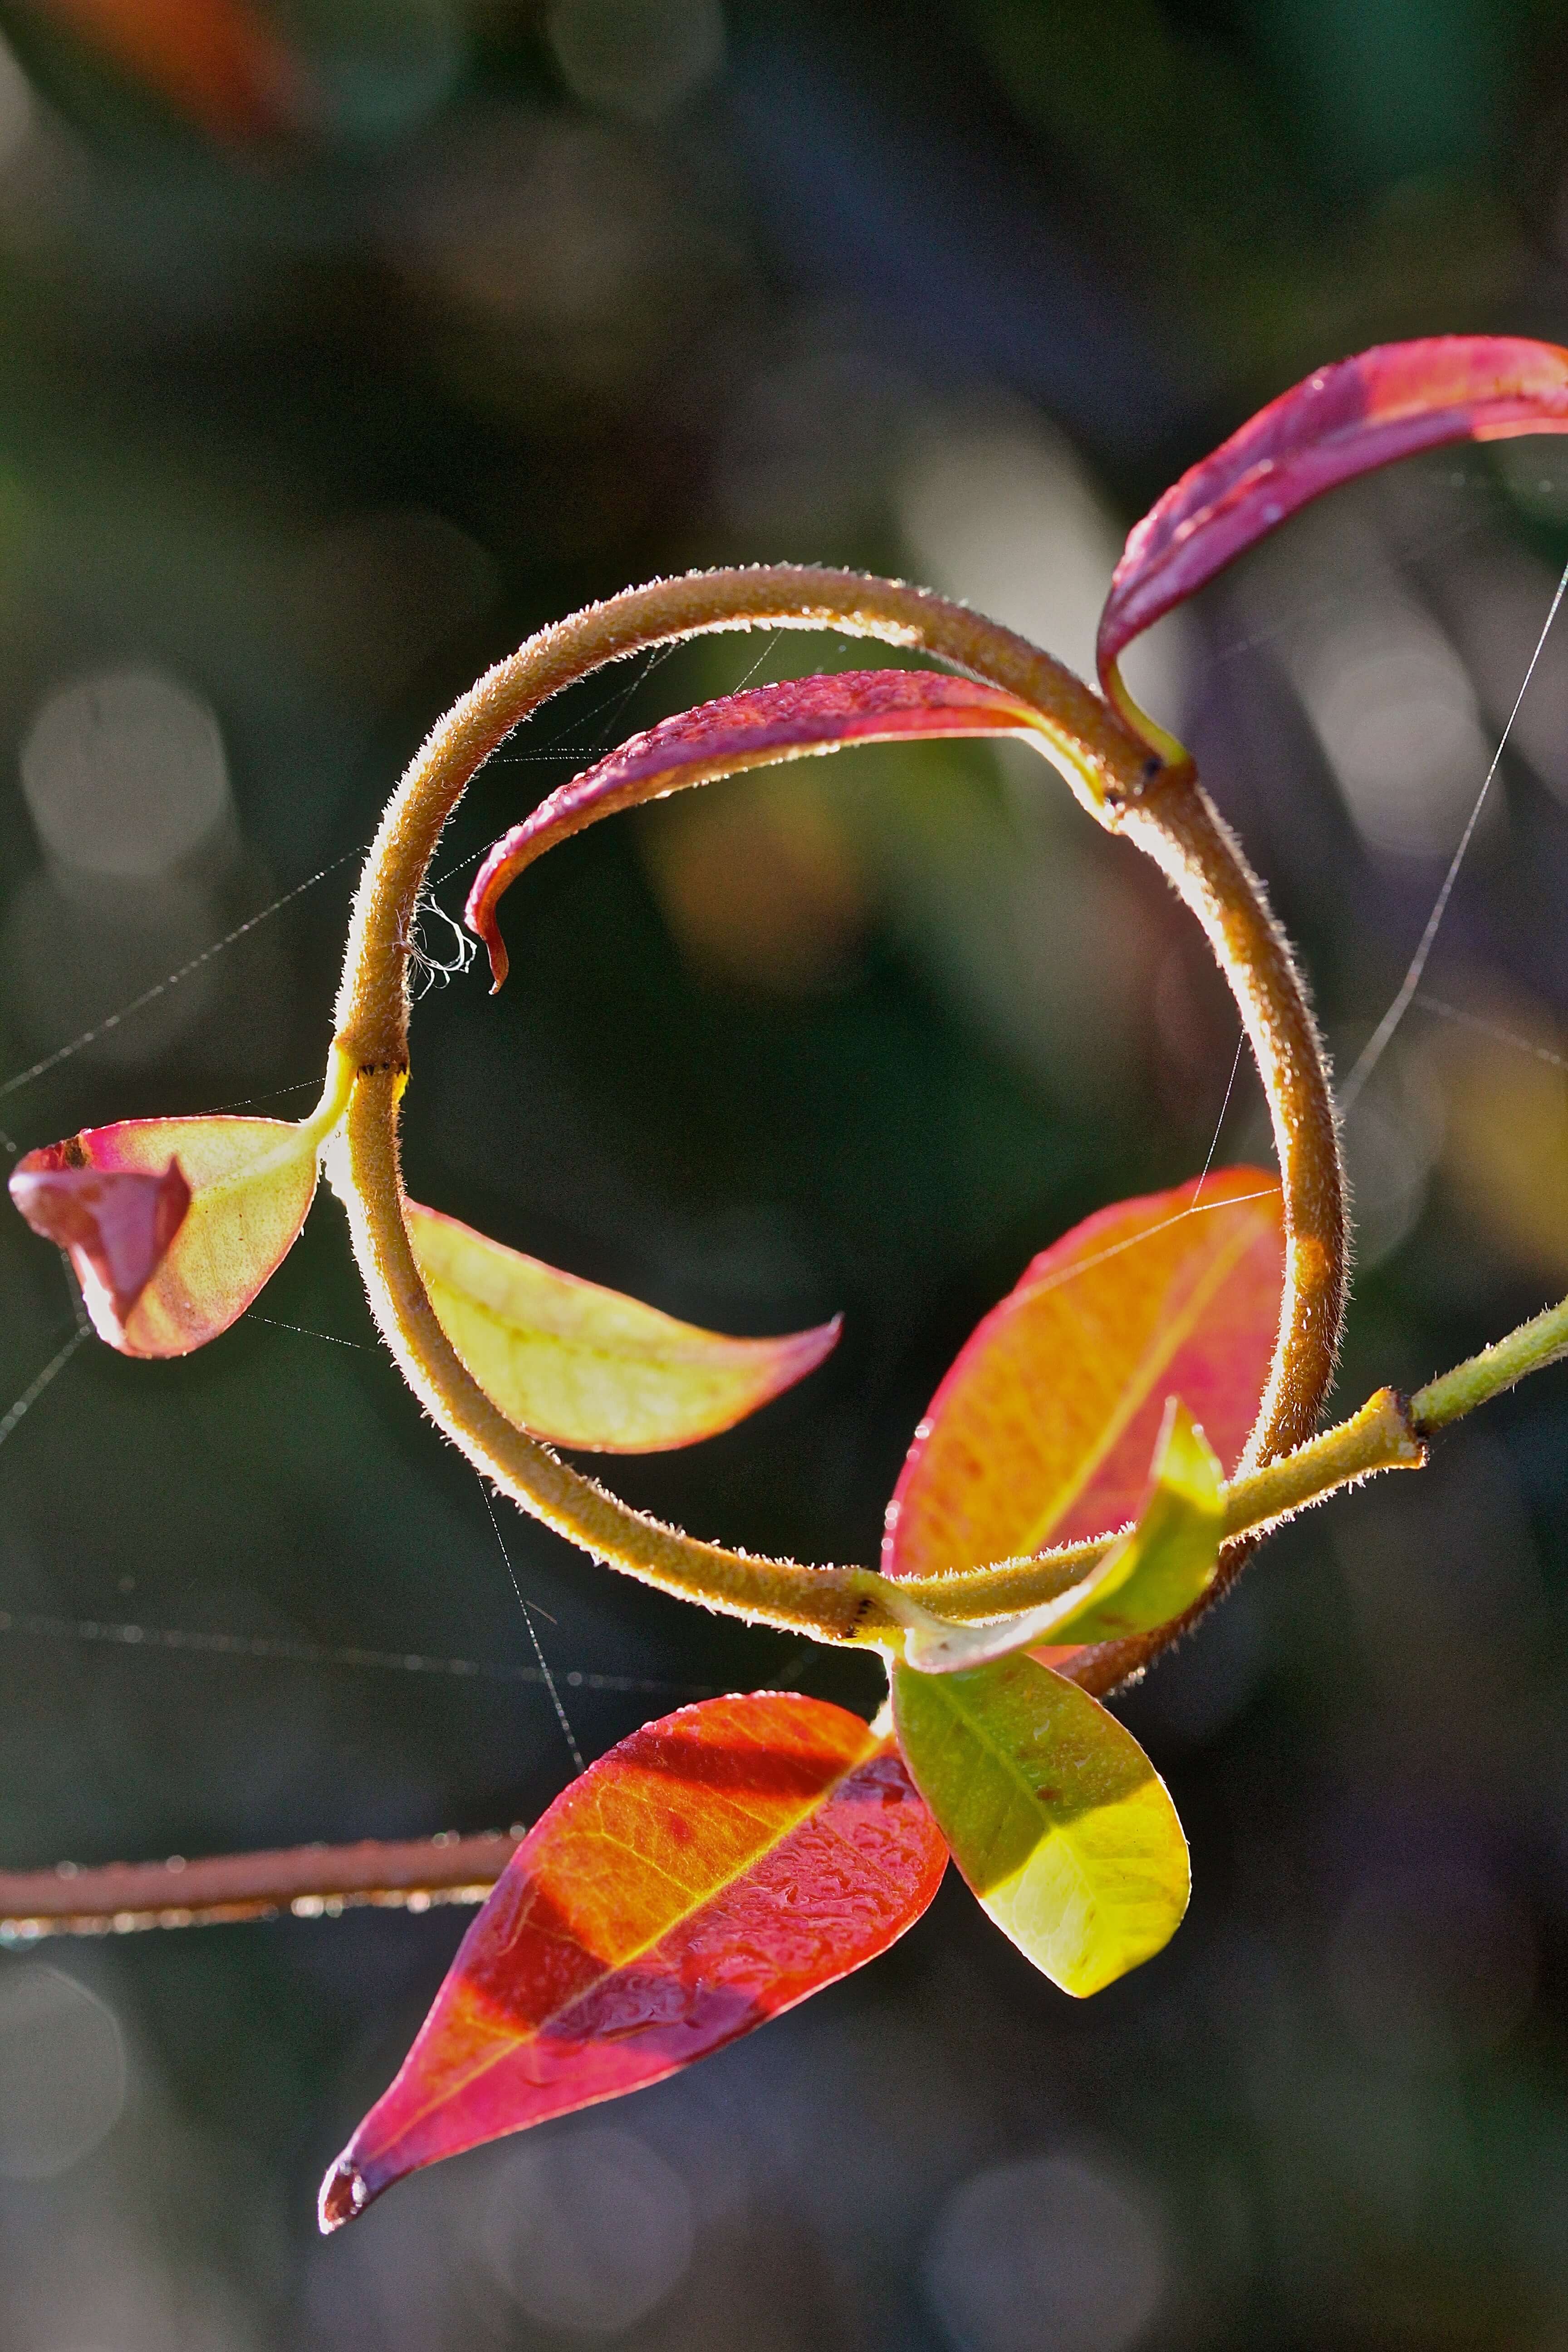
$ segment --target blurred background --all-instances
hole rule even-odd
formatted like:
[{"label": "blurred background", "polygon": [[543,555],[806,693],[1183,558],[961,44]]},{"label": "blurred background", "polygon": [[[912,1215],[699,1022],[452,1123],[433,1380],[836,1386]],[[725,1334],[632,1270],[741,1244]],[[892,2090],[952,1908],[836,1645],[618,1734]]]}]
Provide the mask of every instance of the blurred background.
[{"label": "blurred background", "polygon": [[[400,766],[447,699],[537,624],[629,582],[697,563],[814,558],[917,576],[1027,631],[1079,668],[1124,529],[1182,467],[1313,364],[1384,337],[1495,328],[1568,340],[1568,8],[1544,0],[11,0],[0,8],[0,1112],[6,1155],[112,1117],[312,1100],[356,859]],[[607,2346],[1019,2352],[1568,2345],[1568,1379],[1552,1372],[1443,1443],[1430,1475],[1344,1499],[1274,1543],[1199,1638],[1125,1700],[1193,1838],[1194,1906],[1163,1958],[1082,2009],[1036,1977],[954,1884],[890,1958],[676,2082],[415,2179],[342,2238],[315,2237],[317,2179],[404,2053],[468,1916],[364,1914],[0,1953],[0,2348],[18,2352]],[[956,1347],[1037,1248],[1100,1202],[1193,1175],[1222,1120],[1237,1030],[1194,931],[1134,854],[1100,835],[1030,754],[963,746],[876,751],[729,784],[601,829],[539,868],[508,907],[514,977],[495,1003],[472,971],[421,1004],[405,1129],[412,1190],[515,1244],[724,1330],[773,1332],[846,1310],[839,1351],[797,1394],[696,1452],[614,1465],[623,1493],[702,1532],[809,1559],[869,1559],[909,1433]],[[326,1197],[254,1316],[187,1363],[143,1367],[88,1344],[39,1386],[75,1328],[58,1263],[11,1216],[0,1223],[0,1866],[503,1826],[537,1816],[571,1769],[478,1487],[375,1350],[336,1203]],[[1382,1014],[1415,944],[1568,557],[1568,447],[1527,440],[1419,460],[1313,509],[1153,635],[1133,686],[1189,743],[1301,945],[1342,1068]],[[1568,1287],[1568,622],[1538,667],[1418,1002],[1349,1125],[1361,1242],[1341,1402],[1428,1376]],[[506,1538],[585,1752],[700,1692],[784,1684],[871,1711],[874,1670],[663,1602],[508,1516]],[[730,638],[613,674],[543,714],[484,775],[437,862],[448,914],[486,841],[601,747],[697,698],[868,655],[835,640]],[[1244,1066],[1219,1128],[1218,1165],[1268,1154],[1256,1080]]]}]

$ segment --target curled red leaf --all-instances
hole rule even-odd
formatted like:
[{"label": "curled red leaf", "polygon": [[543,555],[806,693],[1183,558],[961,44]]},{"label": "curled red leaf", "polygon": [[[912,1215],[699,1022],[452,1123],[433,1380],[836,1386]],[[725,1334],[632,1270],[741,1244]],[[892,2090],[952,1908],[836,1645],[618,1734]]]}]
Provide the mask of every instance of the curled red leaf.
[{"label": "curled red leaf", "polygon": [[1340,483],[1415,452],[1451,442],[1568,431],[1568,350],[1523,338],[1447,335],[1380,346],[1323,368],[1271,402],[1168,489],[1129,535],[1100,625],[1097,656],[1101,683],[1119,703],[1116,660],[1130,641],[1300,508]]},{"label": "curled red leaf", "polygon": [[322,2230],[337,2229],[405,2173],[480,2143],[658,2081],[737,2038],[873,1958],[921,1916],[940,1883],[948,1852],[894,1745],[845,1709],[793,1694],[752,1694],[689,1706],[624,1739],[560,1796],[521,1843],[467,1937],[401,2071],[326,2176],[320,2202]]},{"label": "curled red leaf", "polygon": [[816,676],[732,695],[684,712],[636,737],[557,790],[489,850],[469,894],[464,919],[488,948],[495,989],[505,980],[509,960],[496,923],[496,905],[513,879],[542,853],[605,815],[754,767],[879,740],[1040,732],[1039,717],[1027,704],[991,685],[942,672],[916,669],[885,669]]},{"label": "curled red leaf", "polygon": [[92,1130],[26,1155],[8,1180],[12,1200],[35,1231],[68,1251],[95,1329],[116,1350],[138,1357],[171,1357],[189,1352],[222,1332],[246,1309],[298,1236],[317,1181],[317,1138],[310,1126],[222,1115],[195,1118],[127,1121]]},{"label": "curled red leaf", "polygon": [[69,1252],[96,1325],[101,1331],[108,1321],[121,1333],[169,1249],[187,1213],[192,1192],[175,1157],[160,1174],[104,1170],[88,1162],[79,1139],[27,1154],[11,1176],[9,1188],[14,1202],[35,1232]]}]

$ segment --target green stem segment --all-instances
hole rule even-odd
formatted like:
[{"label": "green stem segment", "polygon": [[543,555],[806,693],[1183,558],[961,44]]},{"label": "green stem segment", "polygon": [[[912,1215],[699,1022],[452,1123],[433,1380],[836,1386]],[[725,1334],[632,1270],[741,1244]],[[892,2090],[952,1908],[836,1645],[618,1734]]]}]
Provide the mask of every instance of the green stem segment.
[{"label": "green stem segment", "polygon": [[[471,1462],[519,1504],[611,1566],[729,1613],[811,1632],[826,1641],[875,1638],[878,1580],[856,1570],[800,1568],[698,1542],[629,1508],[504,1421],[463,1368],[435,1318],[406,1233],[398,1166],[397,1108],[407,1066],[409,947],[426,875],[442,829],[477,769],[521,721],[550,697],[610,661],[693,635],[757,626],[833,630],[923,650],[1015,694],[1036,710],[1046,748],[1089,813],[1152,854],[1202,924],[1240,1007],[1271,1110],[1285,1194],[1287,1269],[1279,1343],[1247,1465],[1264,1465],[1310,1435],[1331,1375],[1345,1293],[1343,1191],[1327,1071],[1300,977],[1257,883],[1185,761],[1164,767],[1115,711],[1046,653],[967,609],[900,583],[808,567],[699,573],[635,590],[546,629],[482,678],[431,733],[387,809],[356,898],[337,1011],[337,1045],[358,1073],[349,1118],[330,1171],[350,1210],[355,1249],[381,1329],[416,1393]],[[1090,1689],[1110,1688],[1173,1636],[1169,1632],[1084,1653],[1076,1674]],[[1230,1547],[1220,1582],[1235,1573],[1244,1553]]]},{"label": "green stem segment", "polygon": [[1409,1401],[1414,1429],[1423,1436],[1439,1430],[1510,1388],[1528,1374],[1568,1356],[1568,1300],[1545,1311],[1455,1369],[1431,1381]]}]

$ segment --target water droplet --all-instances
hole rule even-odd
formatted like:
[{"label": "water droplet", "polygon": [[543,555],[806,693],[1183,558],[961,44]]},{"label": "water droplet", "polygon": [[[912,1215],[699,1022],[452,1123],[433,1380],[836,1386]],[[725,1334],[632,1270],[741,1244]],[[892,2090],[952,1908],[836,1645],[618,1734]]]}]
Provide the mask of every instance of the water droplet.
[{"label": "water droplet", "polygon": [[331,2234],[362,2211],[370,2200],[371,2192],[363,2177],[353,2162],[342,2156],[330,2169],[323,2181],[319,2200],[319,2225],[322,2235]]}]

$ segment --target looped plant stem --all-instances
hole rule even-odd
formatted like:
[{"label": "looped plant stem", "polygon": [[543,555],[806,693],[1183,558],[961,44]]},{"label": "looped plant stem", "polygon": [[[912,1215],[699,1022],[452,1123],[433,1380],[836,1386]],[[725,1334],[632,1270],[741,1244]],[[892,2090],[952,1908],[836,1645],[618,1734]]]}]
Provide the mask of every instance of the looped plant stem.
[{"label": "looped plant stem", "polygon": [[[827,1641],[875,1639],[889,1620],[866,1571],[798,1567],[701,1543],[631,1509],[505,1421],[466,1370],[438,1323],[416,1262],[405,1219],[398,1156],[397,1109],[408,1066],[408,939],[421,888],[442,829],[475,772],[510,731],[546,699],[608,662],[691,635],[757,626],[830,630],[920,649],[1016,695],[1037,712],[1046,749],[1090,814],[1152,856],[1199,920],[1237,999],[1268,1096],[1284,1188],[1288,1257],[1280,1328],[1270,1379],[1246,1462],[1256,1469],[1310,1437],[1332,1370],[1345,1287],[1343,1189],[1327,1068],[1298,971],[1254,877],[1185,761],[1166,766],[1098,695],[1037,646],[967,609],[900,583],[816,568],[777,567],[691,574],[629,592],[545,629],[485,676],[430,734],[388,806],[356,897],[337,1010],[337,1045],[357,1073],[348,1117],[328,1168],[349,1209],[355,1251],[379,1326],[412,1387],[452,1442],[510,1498],[605,1562],[657,1586],[744,1618],[801,1629]],[[1139,1667],[1181,1627],[1084,1653],[1074,1671],[1089,1688],[1107,1689]],[[1236,1572],[1246,1547],[1230,1546],[1215,1589]]]}]

